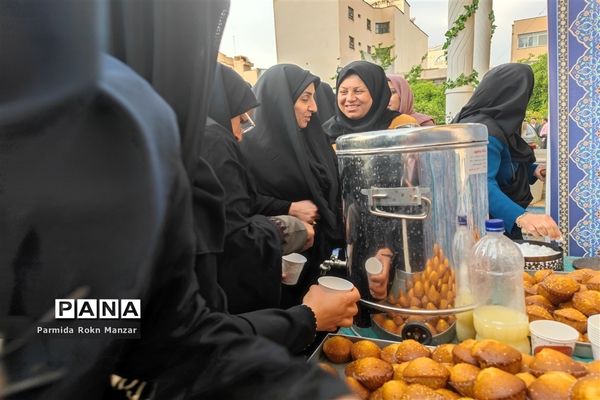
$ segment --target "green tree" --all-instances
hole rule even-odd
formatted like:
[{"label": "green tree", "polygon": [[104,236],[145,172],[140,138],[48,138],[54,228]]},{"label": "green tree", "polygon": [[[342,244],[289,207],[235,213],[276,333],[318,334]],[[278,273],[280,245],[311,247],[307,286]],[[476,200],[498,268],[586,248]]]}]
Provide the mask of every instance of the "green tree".
[{"label": "green tree", "polygon": [[547,116],[548,112],[548,58],[546,53],[534,59],[533,57],[521,61],[529,64],[533,71],[535,81],[531,98],[529,102],[526,117],[528,119],[533,117],[539,119]]},{"label": "green tree", "polygon": [[446,99],[444,86],[441,84],[436,84],[430,81],[422,80],[419,79],[409,83],[414,95],[413,107],[415,111],[426,114],[431,116],[437,125],[445,124],[445,113]]},{"label": "green tree", "polygon": [[[392,56],[392,50],[395,46],[393,45],[386,47],[382,47],[382,43],[379,43],[376,48],[374,45],[371,49],[371,53],[369,54],[373,62],[379,65],[386,71],[392,66],[397,57],[398,56]],[[361,59],[366,61],[366,52],[360,49]]]}]

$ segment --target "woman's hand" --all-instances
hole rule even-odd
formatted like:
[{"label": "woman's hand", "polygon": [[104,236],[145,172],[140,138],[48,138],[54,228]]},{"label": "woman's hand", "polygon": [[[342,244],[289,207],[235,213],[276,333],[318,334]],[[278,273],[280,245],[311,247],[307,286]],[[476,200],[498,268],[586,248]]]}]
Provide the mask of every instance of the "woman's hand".
[{"label": "woman's hand", "polygon": [[301,251],[302,252],[312,247],[314,243],[314,238],[315,232],[313,226],[313,225],[305,223],[307,222],[302,221],[303,224],[306,229],[307,233],[307,237],[306,242],[304,246]]},{"label": "woman's hand", "polygon": [[318,209],[316,205],[312,201],[308,200],[304,200],[297,202],[292,202],[290,206],[289,215],[293,216],[308,224],[315,225],[319,218]]},{"label": "woman's hand", "polygon": [[561,237],[560,229],[554,220],[549,216],[545,214],[526,213],[516,219],[517,226],[521,228],[523,232],[538,236],[548,237],[555,240],[560,239]]},{"label": "woman's hand", "polygon": [[375,256],[381,263],[383,267],[382,272],[378,274],[369,276],[369,290],[374,299],[378,300],[382,300],[386,299],[388,293],[389,273],[391,266],[391,261],[394,253],[388,248],[383,248],[378,250]]},{"label": "woman's hand", "polygon": [[312,285],[306,295],[304,296],[302,304],[308,306],[313,312],[316,318],[317,324],[317,331],[336,331],[340,326],[347,327],[352,325],[354,315],[356,315],[358,311],[357,303],[360,298],[359,291],[355,288],[348,292],[336,292],[330,291],[318,285]]},{"label": "woman's hand", "polygon": [[546,166],[538,165],[535,170],[534,172],[534,176],[539,180],[543,182],[545,181],[546,175]]}]

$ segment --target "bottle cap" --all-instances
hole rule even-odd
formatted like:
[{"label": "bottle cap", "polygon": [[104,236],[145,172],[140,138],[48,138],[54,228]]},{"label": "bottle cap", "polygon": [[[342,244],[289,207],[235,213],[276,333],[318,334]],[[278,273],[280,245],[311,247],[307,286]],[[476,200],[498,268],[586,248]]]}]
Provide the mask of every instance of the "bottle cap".
[{"label": "bottle cap", "polygon": [[460,225],[467,225],[467,216],[463,215],[458,215],[457,217],[459,226]]},{"label": "bottle cap", "polygon": [[504,224],[503,220],[499,219],[488,219],[490,220],[486,220],[485,225],[486,231],[493,232],[502,232],[506,229],[504,229]]}]

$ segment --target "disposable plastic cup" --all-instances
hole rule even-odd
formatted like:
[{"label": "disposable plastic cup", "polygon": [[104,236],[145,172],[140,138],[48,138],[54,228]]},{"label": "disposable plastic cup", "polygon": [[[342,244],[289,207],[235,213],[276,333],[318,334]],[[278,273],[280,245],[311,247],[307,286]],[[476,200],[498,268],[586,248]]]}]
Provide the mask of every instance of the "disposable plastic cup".
[{"label": "disposable plastic cup", "polygon": [[567,355],[572,356],[576,342],[579,337],[579,332],[573,328],[565,324],[559,322],[546,320],[532,321],[529,325],[531,335],[532,347],[532,354],[536,354],[544,348],[550,348],[561,352]]},{"label": "disposable plastic cup", "polygon": [[354,286],[351,281],[337,277],[329,276],[326,276],[318,278],[318,284],[326,290],[332,292],[348,292],[352,290]]},{"label": "disposable plastic cup", "polygon": [[296,253],[292,253],[282,257],[282,272],[283,276],[282,283],[286,285],[296,285],[303,268],[307,260],[303,255]]},{"label": "disposable plastic cup", "polygon": [[370,257],[372,258],[367,259],[365,263],[365,269],[369,278],[373,275],[377,275],[381,273],[383,270],[383,264],[376,258],[374,257]]},{"label": "disposable plastic cup", "polygon": [[591,343],[594,360],[600,360],[600,314],[596,314],[588,317],[588,337]]}]

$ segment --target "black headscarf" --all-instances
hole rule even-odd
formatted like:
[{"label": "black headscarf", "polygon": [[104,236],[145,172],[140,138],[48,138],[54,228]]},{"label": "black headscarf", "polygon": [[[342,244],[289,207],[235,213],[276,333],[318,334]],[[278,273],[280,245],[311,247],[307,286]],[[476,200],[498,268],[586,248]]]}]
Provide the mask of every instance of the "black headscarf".
[{"label": "black headscarf", "polygon": [[211,92],[197,88],[211,88],[215,63],[206,60],[216,60],[219,46],[229,8],[229,0],[194,1],[190,0],[173,1],[153,0],[111,0],[110,5],[110,15],[111,31],[109,46],[110,52],[128,65],[149,82],[174,110],[177,116],[182,138],[182,148],[184,163],[187,171],[194,170],[196,161],[194,157],[195,142],[201,143],[208,109],[204,106]]},{"label": "black headscarf", "polygon": [[534,85],[534,77],[532,69],[529,65],[517,63],[508,63],[496,67],[487,72],[468,102],[455,117],[451,123],[480,123],[487,126],[489,135],[496,138],[509,147],[512,161],[521,164],[517,171],[512,184],[508,187],[501,187],[502,191],[519,204],[526,207],[531,200],[527,165],[535,162],[535,156],[533,151],[520,135],[521,126]]},{"label": "black headscarf", "polygon": [[210,100],[209,112],[208,116],[225,128],[231,130],[231,118],[242,114],[258,106],[259,104],[249,84],[243,80],[241,76],[232,69],[217,62],[214,83]]},{"label": "black headscarf", "polygon": [[394,118],[400,114],[387,108],[391,94],[384,70],[378,65],[365,61],[354,61],[343,68],[339,73],[336,83],[336,92],[338,91],[341,84],[349,75],[356,74],[366,85],[373,100],[372,106],[369,111],[363,118],[356,120],[351,119],[345,116],[337,105],[335,109],[335,116],[331,118],[322,125],[324,130],[334,141],[339,135],[359,132],[363,132],[387,129]]},{"label": "black headscarf", "polygon": [[335,115],[336,103],[336,99],[335,94],[332,88],[329,84],[325,82],[321,82],[316,89],[315,97],[318,108],[317,114],[321,122],[322,121],[326,121]]},{"label": "black headscarf", "polygon": [[309,72],[291,64],[280,64],[270,68],[261,76],[254,89],[261,106],[255,112],[256,127],[245,136],[241,143],[242,150],[256,179],[259,192],[278,198],[293,201],[311,199],[318,206],[322,221],[333,231],[338,230],[338,178],[335,156],[320,126],[320,122],[317,116],[313,115],[307,127],[301,130],[297,124],[294,111],[294,103],[310,83],[319,84],[319,78]]}]

